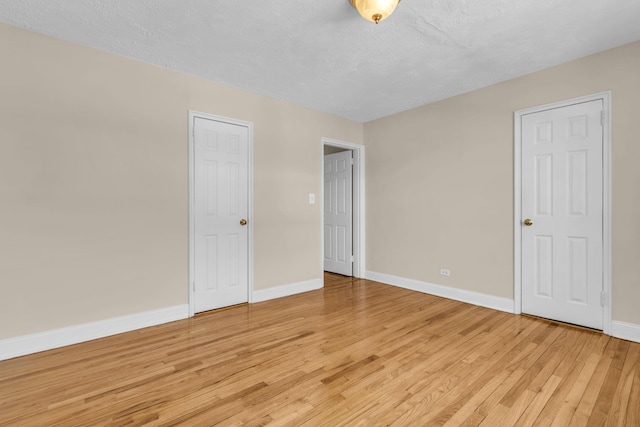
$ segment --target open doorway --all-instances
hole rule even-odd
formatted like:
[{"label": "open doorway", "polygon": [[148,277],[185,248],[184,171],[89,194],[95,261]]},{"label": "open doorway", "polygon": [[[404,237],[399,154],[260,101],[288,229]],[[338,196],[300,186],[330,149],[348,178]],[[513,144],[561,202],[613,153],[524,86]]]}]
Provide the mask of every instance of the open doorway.
[{"label": "open doorway", "polygon": [[323,272],[328,270],[341,275],[363,278],[365,273],[364,260],[364,146],[340,141],[323,138],[322,143],[322,244],[322,264]]},{"label": "open doorway", "polygon": [[323,193],[324,253],[324,272],[333,273],[349,277],[353,276],[353,201],[352,197],[353,189],[353,155],[351,150],[337,147],[324,146],[324,189]]}]

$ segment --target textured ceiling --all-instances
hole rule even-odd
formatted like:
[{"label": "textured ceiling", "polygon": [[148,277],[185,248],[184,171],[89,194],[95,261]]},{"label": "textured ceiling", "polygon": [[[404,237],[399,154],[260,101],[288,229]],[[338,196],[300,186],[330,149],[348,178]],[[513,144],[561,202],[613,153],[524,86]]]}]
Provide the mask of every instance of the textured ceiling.
[{"label": "textured ceiling", "polygon": [[377,25],[364,20],[345,0],[3,0],[0,5],[0,21],[60,38],[217,81],[361,122],[385,116],[640,39],[640,0],[403,0],[391,17]]}]

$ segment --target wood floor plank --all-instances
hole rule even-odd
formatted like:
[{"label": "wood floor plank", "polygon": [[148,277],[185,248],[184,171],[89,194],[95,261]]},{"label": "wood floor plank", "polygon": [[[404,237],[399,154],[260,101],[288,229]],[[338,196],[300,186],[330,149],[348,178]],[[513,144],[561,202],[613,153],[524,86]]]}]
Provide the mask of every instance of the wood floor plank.
[{"label": "wood floor plank", "polygon": [[553,394],[561,382],[561,378],[556,376],[552,375],[535,396],[525,411],[514,425],[516,427],[528,427],[533,425]]},{"label": "wood floor plank", "polygon": [[0,362],[0,425],[15,426],[296,426],[367,426],[388,425],[436,426],[640,425],[640,345],[587,330],[527,316],[517,316],[365,280],[325,274],[325,288],[280,299],[205,313],[193,318]]},{"label": "wood floor plank", "polygon": [[600,358],[597,366],[590,380],[579,404],[569,425],[574,427],[586,425],[593,410],[597,398],[611,363],[616,353],[617,340],[611,340],[607,338],[606,346],[600,354]]},{"label": "wood floor plank", "polygon": [[555,415],[552,423],[552,427],[561,427],[569,424],[585,391],[589,381],[591,379],[599,361],[599,356],[593,353],[582,368],[576,380],[564,398],[564,401],[559,410]]},{"label": "wood floor plank", "polygon": [[[575,328],[569,332],[575,339],[572,346],[558,356],[562,358],[560,363],[556,365],[553,374],[561,379],[560,383],[541,412],[534,425],[550,426],[555,422],[559,422],[563,425],[568,425],[575,409],[575,406],[567,403],[570,399],[570,394],[584,369],[591,351],[591,347],[589,344],[593,342],[594,334],[590,331],[582,331]],[[576,388],[575,393],[582,395],[583,389]],[[564,412],[560,410],[566,405],[566,408]],[[567,418],[559,418],[563,416]]]},{"label": "wood floor plank", "polygon": [[[639,357],[634,370],[633,377],[633,383],[629,397],[626,414],[626,420],[625,418],[626,425],[633,426],[640,426],[640,405],[636,402],[640,402],[640,359]],[[640,351],[640,349],[636,348],[636,351]]]},{"label": "wood floor plank", "polygon": [[[448,405],[444,411],[431,411],[427,416],[420,414],[420,422],[439,424],[444,423],[448,417],[446,413],[452,403],[458,401],[458,397],[466,391],[466,397],[474,390],[491,377],[501,371],[510,372],[505,368],[505,364],[510,364],[515,368],[516,364],[510,363],[516,358],[520,358],[521,353],[512,351],[519,346],[505,348],[501,346],[492,345],[486,352],[487,358],[497,361],[487,369],[483,370],[478,368],[484,360],[480,360],[476,363],[466,363],[465,357],[456,363],[449,366],[440,373],[437,381],[433,381],[429,388],[424,389],[414,395],[408,402],[409,403],[426,399],[432,407],[436,401],[439,408]],[[413,416],[405,416],[405,420],[417,421],[415,411]],[[475,344],[471,348],[479,348],[481,344]],[[524,333],[520,336],[524,338],[528,335]],[[518,341],[512,342],[513,345]]]},{"label": "wood floor plank", "polygon": [[[611,406],[608,411],[607,426],[622,426],[629,425],[625,421],[628,417],[627,412],[629,403],[629,399],[633,385],[635,368],[638,362],[640,352],[636,351],[636,347],[630,347],[625,359],[620,378],[615,391]],[[635,410],[639,409],[636,406]]]},{"label": "wood floor plank", "polygon": [[[452,399],[448,399],[449,405],[431,418],[437,423],[450,421],[454,412],[453,419],[461,420],[469,416],[472,412],[480,407],[491,396],[496,397],[495,392],[498,388],[516,368],[532,364],[547,347],[535,344],[524,338],[530,335],[523,331],[519,338],[521,342],[503,353],[503,357],[497,358],[498,353],[488,353],[496,362],[483,370],[477,367],[486,366],[485,362],[474,367],[475,375],[469,375],[465,377],[466,381],[461,383],[457,394],[451,393]],[[547,335],[549,342],[553,342],[562,331],[557,328],[551,328],[546,325],[534,323],[530,326],[535,327],[531,332],[531,336]],[[485,389],[488,384],[496,384],[490,389]],[[472,408],[468,405],[470,401],[476,402]],[[466,406],[468,407],[461,413],[457,413]],[[495,382],[496,378],[501,378],[503,381]],[[484,388],[486,393],[481,392]],[[484,396],[483,400],[478,398]]]},{"label": "wood floor plank", "polygon": [[621,340],[617,342],[616,350],[609,366],[604,380],[593,409],[591,414],[587,422],[587,426],[602,426],[606,424],[609,416],[609,410],[615,396],[615,391],[621,378],[622,368],[628,351],[630,346],[629,342]]}]

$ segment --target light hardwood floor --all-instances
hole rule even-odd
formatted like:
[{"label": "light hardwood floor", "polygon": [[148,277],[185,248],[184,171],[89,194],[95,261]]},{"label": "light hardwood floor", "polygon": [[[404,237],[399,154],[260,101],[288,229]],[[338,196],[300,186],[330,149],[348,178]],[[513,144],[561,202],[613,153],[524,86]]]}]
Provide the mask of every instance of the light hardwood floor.
[{"label": "light hardwood floor", "polygon": [[208,313],[189,319],[51,351],[0,362],[0,426],[199,425],[250,426],[408,426],[463,425],[467,426],[590,425],[640,426],[640,344],[608,337],[596,332],[523,316],[516,316],[364,280],[327,275],[325,289],[280,299]]}]

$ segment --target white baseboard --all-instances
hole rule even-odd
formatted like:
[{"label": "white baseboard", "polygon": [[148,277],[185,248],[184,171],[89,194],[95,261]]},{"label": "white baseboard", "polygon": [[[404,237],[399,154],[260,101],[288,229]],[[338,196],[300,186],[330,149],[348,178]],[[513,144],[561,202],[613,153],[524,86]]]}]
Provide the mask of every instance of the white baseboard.
[{"label": "white baseboard", "polygon": [[57,329],[13,338],[0,340],[0,360],[4,360],[87,341],[160,324],[188,318],[188,305],[185,304],[129,315]]},{"label": "white baseboard", "polygon": [[[185,304],[147,312],[124,316],[12,338],[0,340],[0,360],[4,360],[100,338],[134,330],[188,318],[188,305]],[[506,312],[513,313],[514,305],[513,300],[429,283],[376,272],[366,271],[365,277],[370,280],[459,301]],[[254,291],[251,302],[256,303],[323,288],[322,278],[261,290]],[[640,325],[617,321],[613,321],[611,336],[640,343]]]},{"label": "white baseboard", "polygon": [[627,323],[619,321],[612,321],[612,331],[611,335],[617,338],[623,339],[640,343],[640,325],[636,324]]},{"label": "white baseboard", "polygon": [[[12,338],[0,340],[0,361],[96,339],[134,330],[188,318],[189,314],[189,306],[185,304],[152,311],[145,312],[98,321]],[[319,278],[302,282],[285,285],[253,292],[251,302],[255,303],[323,288],[323,280]]]},{"label": "white baseboard", "polygon": [[495,296],[468,291],[406,278],[380,273],[370,271],[366,271],[366,278],[375,281],[403,288],[433,295],[497,310],[510,313],[514,313],[514,300]]},{"label": "white baseboard", "polygon": [[306,281],[260,290],[254,290],[252,294],[251,303],[256,303],[269,300],[288,296],[309,291],[320,289],[323,287],[323,279],[319,278]]}]

